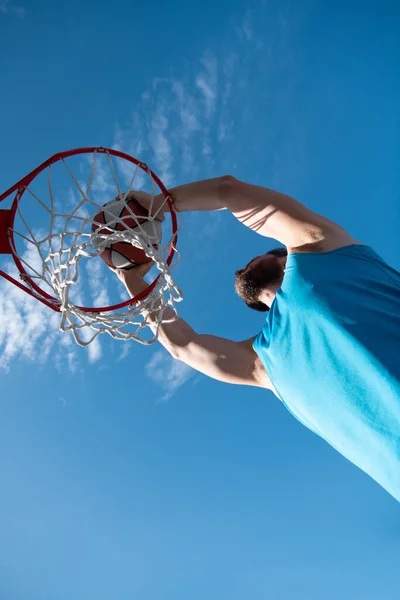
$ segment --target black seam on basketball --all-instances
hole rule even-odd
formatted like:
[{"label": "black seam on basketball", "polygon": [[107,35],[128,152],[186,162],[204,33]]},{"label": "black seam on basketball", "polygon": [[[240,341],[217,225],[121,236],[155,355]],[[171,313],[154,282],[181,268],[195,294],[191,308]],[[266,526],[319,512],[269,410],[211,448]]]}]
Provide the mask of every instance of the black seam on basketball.
[{"label": "black seam on basketball", "polygon": [[[96,233],[100,233],[102,229],[105,224],[104,217],[104,213],[102,212],[97,214],[96,214],[92,222],[92,231]],[[100,217],[103,217],[103,222],[100,222]]]},{"label": "black seam on basketball", "polygon": [[[111,250],[119,254],[127,260],[128,262],[132,264],[132,266],[137,266],[141,263],[138,263],[134,262],[131,258],[127,256],[122,252],[111,247]],[[122,267],[122,269],[126,269],[128,267]],[[119,242],[122,243],[127,243],[125,242]],[[128,244],[126,245],[131,245],[129,244]],[[131,268],[130,266],[129,268]]]}]

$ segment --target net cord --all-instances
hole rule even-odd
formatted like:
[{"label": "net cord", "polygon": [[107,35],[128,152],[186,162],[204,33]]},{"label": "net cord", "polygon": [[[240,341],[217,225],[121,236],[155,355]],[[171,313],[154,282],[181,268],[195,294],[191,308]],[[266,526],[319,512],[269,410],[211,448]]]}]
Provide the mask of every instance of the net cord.
[{"label": "net cord", "polygon": [[[157,238],[154,222],[167,201],[153,214],[155,183],[150,170],[146,166],[145,171],[151,180],[150,204],[147,216],[141,218],[152,224],[152,235],[146,231],[128,204],[140,166],[136,165],[126,190],[122,191],[112,156],[106,151],[108,162],[116,190],[115,196],[122,205],[120,214],[125,213],[124,217],[117,217],[112,228],[98,222],[98,230],[92,231],[93,217],[102,207],[92,199],[92,191],[97,165],[97,152],[94,151],[86,192],[63,157],[61,161],[78,192],[79,200],[70,213],[57,212],[51,172],[52,164],[47,167],[48,204],[27,185],[24,189],[50,216],[49,234],[44,236],[31,228],[19,204],[17,213],[27,233],[13,229],[14,237],[20,239],[28,249],[35,248],[37,265],[29,262],[26,254],[17,253],[15,242],[13,251],[30,274],[22,278],[38,299],[38,292],[32,288],[31,279],[42,289],[46,288],[56,298],[61,314],[60,331],[71,332],[78,346],[87,346],[101,334],[106,333],[115,339],[126,341],[131,339],[148,346],[156,341],[161,323],[170,323],[178,318],[176,303],[182,301],[182,293],[173,280],[171,272],[179,261],[179,253],[175,245],[176,235],[172,234],[167,243],[163,244]],[[79,281],[79,266],[82,258],[97,259],[99,254],[113,243],[121,241],[131,243],[142,248],[157,267],[159,274],[156,284],[147,296],[123,309],[107,312],[88,311],[70,300],[71,292]],[[167,261],[171,247],[175,249],[177,259],[169,266]],[[127,218],[133,219],[136,225],[134,230],[126,225]],[[145,329],[150,329],[152,333],[150,340],[143,336]],[[55,231],[55,224],[63,221],[62,231]],[[173,315],[163,316],[167,308],[171,309]],[[125,228],[120,231],[113,228],[118,224]]]}]

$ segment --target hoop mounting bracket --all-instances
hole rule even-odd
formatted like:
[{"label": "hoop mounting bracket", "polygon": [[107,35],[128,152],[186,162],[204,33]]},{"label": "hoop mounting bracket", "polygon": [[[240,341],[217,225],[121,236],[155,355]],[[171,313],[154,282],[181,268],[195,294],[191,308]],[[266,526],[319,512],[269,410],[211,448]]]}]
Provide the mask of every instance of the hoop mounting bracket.
[{"label": "hoop mounting bracket", "polygon": [[8,236],[8,230],[10,219],[11,210],[0,209],[0,254],[11,254]]}]

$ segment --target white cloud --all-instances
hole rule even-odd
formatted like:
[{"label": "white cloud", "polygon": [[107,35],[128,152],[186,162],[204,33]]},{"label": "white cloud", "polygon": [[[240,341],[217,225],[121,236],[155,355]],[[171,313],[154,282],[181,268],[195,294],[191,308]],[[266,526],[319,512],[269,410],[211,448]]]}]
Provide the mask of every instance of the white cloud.
[{"label": "white cloud", "polygon": [[206,157],[210,164],[212,152],[212,146],[210,134],[211,129],[218,127],[218,118],[216,122],[216,114],[218,94],[218,85],[217,70],[218,64],[216,58],[210,53],[206,53],[200,61],[204,68],[196,77],[196,85],[201,94],[205,110],[205,114],[203,120],[201,142],[202,147],[201,151],[203,161]]},{"label": "white cloud", "polygon": [[6,14],[15,17],[19,19],[23,19],[26,15],[26,10],[24,7],[11,4],[8,0],[0,0],[0,13]]},{"label": "white cloud", "polygon": [[1,324],[0,333],[0,369],[9,370],[12,361],[20,356],[31,361],[45,362],[49,355],[50,349],[54,343],[59,321],[52,311],[18,288],[5,281],[0,282],[0,320]]},{"label": "white cloud", "polygon": [[[17,251],[21,257],[23,265],[28,275],[33,277],[42,275],[43,269],[43,262],[37,245],[33,241],[29,242],[17,235],[15,236]],[[33,238],[30,236],[29,232],[23,230],[19,232],[29,240],[33,239],[35,241],[42,240],[46,237],[46,233],[42,230],[32,230]],[[51,291],[50,289],[46,289],[47,293]]]},{"label": "white cloud", "polygon": [[78,367],[78,361],[77,356],[75,352],[71,350],[71,351],[66,353],[66,362],[67,370],[72,373],[75,373]]},{"label": "white cloud", "polygon": [[245,14],[242,21],[238,27],[236,27],[236,32],[238,37],[240,41],[255,46],[259,51],[264,45],[264,41],[256,36],[254,32],[253,13],[254,12],[252,9],[248,9]]},{"label": "white cloud", "polygon": [[89,362],[92,364],[96,362],[100,359],[102,355],[102,351],[99,339],[97,336],[87,347],[88,349],[88,354]]},{"label": "white cloud", "polygon": [[165,401],[169,400],[178,389],[195,374],[195,371],[183,363],[173,359],[165,350],[158,350],[153,355],[151,359],[146,366],[146,375],[161,387],[165,393],[161,400]]},{"label": "white cloud", "polygon": [[[237,22],[232,25],[229,45],[235,52],[213,54],[205,53],[198,63],[174,77],[155,78],[142,94],[127,121],[118,127],[115,133],[113,147],[128,153],[145,162],[157,173],[168,187],[179,177],[193,179],[211,172],[217,159],[222,172],[229,172],[247,153],[237,144],[228,144],[236,127],[238,134],[245,125],[256,125],[256,119],[249,123],[236,117],[245,113],[244,107],[249,105],[249,91],[254,94],[248,63],[251,49],[257,50],[257,19],[250,10],[242,17],[236,32]],[[6,369],[12,360],[19,356],[35,360],[57,359],[61,352],[60,368],[65,368],[72,372],[77,368],[75,345],[70,334],[64,335],[58,332],[59,315],[5,282],[0,282],[0,315],[3,325],[0,335],[1,366]],[[163,385],[167,385],[166,398],[192,375],[190,369],[161,352],[154,355],[148,366],[148,374]],[[186,215],[186,234],[194,240],[209,241],[217,237],[220,214],[213,214],[199,229],[197,216]],[[106,171],[107,156],[102,155],[99,161],[93,188],[97,201],[102,192],[115,191],[115,182]],[[97,305],[109,303],[107,290],[100,288],[100,266],[95,266],[95,261],[89,261],[88,272],[94,291],[93,302]],[[121,178],[121,185],[128,186],[135,168],[127,161],[117,161],[117,171]],[[97,361],[101,356],[101,345],[98,337],[88,348],[89,361]],[[70,294],[76,303],[83,305],[85,298],[78,282]],[[143,189],[147,184],[147,176],[139,170],[132,189]],[[0,12],[12,14],[12,6],[8,0],[0,0]],[[75,203],[80,200],[79,194],[64,190],[69,196],[63,206]],[[122,344],[120,358],[124,358],[128,345]],[[60,340],[71,340],[71,345],[61,345]],[[126,290],[121,286],[121,297],[127,298]],[[221,150],[215,146],[215,137],[219,141]],[[158,372],[163,373],[162,380],[158,380]],[[284,20],[281,28],[288,28]]]},{"label": "white cloud", "polygon": [[[106,155],[101,155],[96,157],[96,165],[92,184],[91,188],[92,192],[109,193],[111,197],[114,197],[118,188]],[[107,165],[102,159],[107,159]]]},{"label": "white cloud", "polygon": [[231,94],[232,88],[232,84],[234,77],[234,70],[236,66],[238,58],[236,54],[230,54],[225,60],[223,64],[224,86],[223,85],[222,103],[224,107],[226,105]]},{"label": "white cloud", "polygon": [[199,112],[194,98],[185,88],[182,82],[176,80],[172,82],[172,90],[175,94],[178,100],[178,108],[182,126],[181,132],[185,135],[200,130],[201,126],[199,118]]},{"label": "white cloud", "polygon": [[89,285],[92,301],[94,307],[100,307],[109,306],[110,302],[108,292],[102,272],[103,272],[103,265],[99,259],[95,258],[93,259],[89,259],[86,264],[86,268],[89,278]]},{"label": "white cloud", "polygon": [[[117,127],[114,138],[113,148],[117,150],[125,152],[140,160],[144,160],[144,155],[148,148],[148,143],[145,141],[146,135],[144,122],[138,112],[134,112],[126,127]],[[135,166],[127,161],[123,160],[118,162],[118,169],[122,177],[122,181],[126,187],[129,185],[135,172]],[[136,176],[131,189],[140,190],[145,186],[146,176],[141,169],[137,169]]]},{"label": "white cloud", "polygon": [[206,55],[201,61],[205,69],[196,78],[196,84],[203,96],[206,107],[206,116],[209,120],[213,115],[216,109],[217,91],[217,60],[211,55]]},{"label": "white cloud", "polygon": [[252,41],[253,37],[252,20],[251,15],[251,11],[247,10],[245,14],[242,22],[240,26],[236,28],[236,31],[240,40],[243,41]]},{"label": "white cloud", "polygon": [[177,129],[178,133],[178,143],[181,147],[180,152],[181,157],[180,164],[181,169],[185,174],[189,174],[193,177],[196,175],[198,168],[196,157],[194,141],[202,127],[201,120],[201,110],[198,101],[181,81],[173,80],[171,85],[171,89],[174,96],[173,105],[177,107],[179,122]]},{"label": "white cloud", "polygon": [[171,186],[174,178],[171,170],[172,164],[172,151],[171,146],[168,140],[167,133],[169,124],[165,113],[165,109],[164,105],[160,103],[153,117],[150,121],[149,141],[153,151],[157,168],[160,173],[160,177],[166,187]]},{"label": "white cloud", "polygon": [[118,362],[119,361],[123,360],[128,356],[130,348],[131,347],[129,343],[124,343],[123,345],[122,343],[122,348],[120,354],[118,358]]},{"label": "white cloud", "polygon": [[[61,316],[22,290],[5,280],[0,280],[0,369],[8,371],[13,361],[20,358],[37,363],[44,363],[51,359],[57,370],[75,372],[79,363],[77,356],[78,350],[75,346],[70,333],[60,333],[59,328]],[[97,339],[93,348],[89,345],[88,352],[89,362],[94,362],[101,357],[101,348]],[[10,262],[4,266],[4,270],[18,280],[19,276],[15,266]],[[24,256],[30,264],[37,262],[37,257],[32,259],[33,249],[29,246]]]},{"label": "white cloud", "polygon": [[227,136],[227,127],[226,123],[222,122],[219,124],[218,131],[218,141],[221,142],[225,140]]},{"label": "white cloud", "polygon": [[[47,360],[57,337],[60,318],[59,315],[18,288],[5,280],[0,280],[0,369],[8,370],[13,360],[21,356],[25,359],[43,363]],[[19,238],[17,238],[17,246],[20,250],[20,254],[27,273],[34,276],[42,273],[42,261],[35,245],[24,241],[24,251]],[[3,268],[18,281],[19,276],[15,266],[10,260]],[[40,238],[44,236],[44,231],[34,231],[35,237]],[[45,291],[51,292],[51,287],[44,287]]]},{"label": "white cloud", "polygon": [[[199,162],[211,153],[210,126],[216,112],[217,88],[217,60],[210,54],[206,54],[202,59],[200,72],[194,77],[191,73],[181,79],[173,78],[155,78],[152,83],[151,92],[144,92],[126,126],[118,126],[115,136],[113,147],[129,153],[148,164],[157,174],[167,187],[171,187],[181,172],[194,178],[197,174]],[[133,189],[140,189],[146,185],[142,175],[142,181],[135,181]],[[125,176],[124,183],[129,179]]]}]

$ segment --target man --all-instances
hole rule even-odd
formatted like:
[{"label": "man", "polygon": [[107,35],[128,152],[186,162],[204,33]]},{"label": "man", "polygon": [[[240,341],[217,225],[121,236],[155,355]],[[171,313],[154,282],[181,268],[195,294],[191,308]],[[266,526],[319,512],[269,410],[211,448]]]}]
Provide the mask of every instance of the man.
[{"label": "man", "polygon": [[[227,209],[242,223],[260,235],[276,239],[286,247],[256,257],[236,273],[235,290],[249,307],[266,313],[266,322],[260,333],[251,339],[237,342],[195,332],[182,318],[160,327],[158,340],[174,358],[213,378],[228,383],[263,387],[272,391],[300,422],[323,438],[348,459],[372,477],[400,502],[400,273],[391,267],[369,247],[354,239],[341,227],[324,217],[314,213],[292,198],[275,191],[241,182],[229,176],[179,186],[170,191],[177,212]],[[118,275],[133,297],[147,286],[142,277],[152,265],[148,264],[129,271],[119,271]],[[135,194],[141,204],[150,205],[145,193]],[[155,197],[155,210],[162,205],[162,197]]]}]

